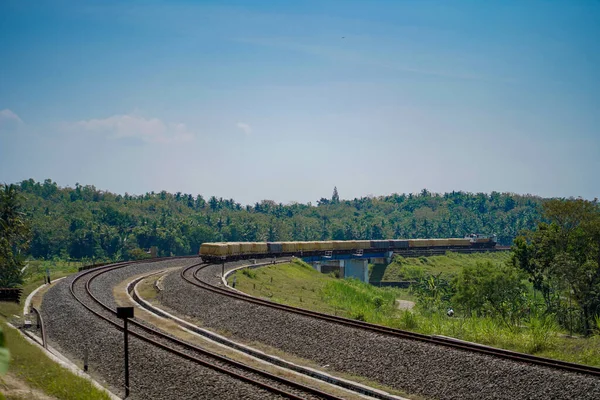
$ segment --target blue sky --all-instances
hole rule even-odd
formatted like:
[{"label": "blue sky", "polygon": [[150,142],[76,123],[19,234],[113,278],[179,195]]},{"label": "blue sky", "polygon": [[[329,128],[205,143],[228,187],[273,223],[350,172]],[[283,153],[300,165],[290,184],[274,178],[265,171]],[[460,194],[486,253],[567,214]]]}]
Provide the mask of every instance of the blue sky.
[{"label": "blue sky", "polygon": [[61,185],[90,184],[122,194],[165,190],[233,198],[245,204],[264,199],[307,202],[330,196],[335,185],[343,198],[404,192],[464,190],[474,192],[506,191],[551,196],[600,197],[600,23],[600,2],[468,1],[176,1],[162,2],[62,1],[30,3],[2,0],[0,10],[0,182],[51,178]]}]

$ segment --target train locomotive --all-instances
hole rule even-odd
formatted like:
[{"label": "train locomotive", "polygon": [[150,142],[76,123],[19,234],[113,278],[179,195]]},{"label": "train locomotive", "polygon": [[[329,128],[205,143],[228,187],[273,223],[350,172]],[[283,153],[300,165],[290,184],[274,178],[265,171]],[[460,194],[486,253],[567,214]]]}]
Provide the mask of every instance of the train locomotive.
[{"label": "train locomotive", "polygon": [[200,246],[199,255],[206,262],[219,262],[253,258],[298,256],[296,257],[322,256],[330,256],[334,254],[354,254],[359,255],[380,253],[409,251],[477,249],[490,249],[496,246],[497,240],[495,235],[490,236],[478,234],[470,234],[463,238],[431,239],[406,239],[370,240],[318,241],[274,242],[228,242],[204,243]]}]

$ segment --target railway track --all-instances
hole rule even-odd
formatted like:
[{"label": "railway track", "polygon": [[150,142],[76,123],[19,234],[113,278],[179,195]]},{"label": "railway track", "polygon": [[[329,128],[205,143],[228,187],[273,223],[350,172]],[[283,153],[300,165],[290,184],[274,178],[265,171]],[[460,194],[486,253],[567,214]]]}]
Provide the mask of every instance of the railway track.
[{"label": "railway track", "polygon": [[[270,393],[275,397],[295,399],[339,399],[329,394],[282,377],[246,365],[188,343],[166,334],[144,323],[131,319],[129,333],[133,337],[176,356],[217,372],[254,386]],[[91,288],[93,281],[102,275],[129,266],[135,263],[121,263],[112,265],[99,267],[82,272],[71,281],[69,289],[72,296],[91,313],[117,330],[122,331],[122,324],[112,307],[101,301],[93,292]]]},{"label": "railway track", "polygon": [[518,362],[596,377],[600,377],[600,368],[539,357],[531,355],[460,341],[454,339],[420,334],[382,326],[317,312],[272,302],[247,295],[211,284],[198,277],[199,273],[211,264],[200,264],[182,269],[180,275],[183,280],[193,285],[209,291],[235,299],[297,314],[350,327],[357,328],[380,334],[432,344],[496,357]]}]

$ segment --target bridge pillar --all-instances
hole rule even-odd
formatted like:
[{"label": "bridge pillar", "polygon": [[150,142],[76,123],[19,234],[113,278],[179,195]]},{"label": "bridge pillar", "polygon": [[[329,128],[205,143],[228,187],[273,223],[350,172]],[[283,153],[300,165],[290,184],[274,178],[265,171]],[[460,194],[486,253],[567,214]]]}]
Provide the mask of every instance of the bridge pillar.
[{"label": "bridge pillar", "polygon": [[320,261],[315,261],[311,263],[314,269],[315,269],[319,272],[322,272],[321,263]]},{"label": "bridge pillar", "polygon": [[344,260],[344,278],[356,278],[363,282],[368,283],[368,259],[350,259],[348,260]]},{"label": "bridge pillar", "polygon": [[393,260],[393,255],[394,255],[393,251],[390,251],[386,253],[386,256],[387,264],[390,264]]},{"label": "bridge pillar", "polygon": [[331,260],[311,261],[310,263],[313,268],[318,271],[325,274],[334,273],[338,277],[344,278],[344,260],[329,259]]}]

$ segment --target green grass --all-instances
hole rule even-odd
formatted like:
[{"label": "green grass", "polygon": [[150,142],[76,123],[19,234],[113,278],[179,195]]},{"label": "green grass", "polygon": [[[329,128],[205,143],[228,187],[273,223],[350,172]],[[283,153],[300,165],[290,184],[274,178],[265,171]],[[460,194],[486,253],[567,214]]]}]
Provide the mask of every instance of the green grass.
[{"label": "green grass", "polygon": [[336,280],[335,278],[321,274],[308,265],[298,260],[292,263],[275,265],[251,270],[244,269],[233,274],[228,278],[229,284],[236,280],[236,288],[250,294],[276,302],[283,303],[299,307],[309,305],[314,308],[318,307],[319,311],[335,313],[335,307],[323,303],[320,294],[325,285]]},{"label": "green grass", "polygon": [[110,399],[108,395],[94,387],[89,381],[75,375],[51,360],[43,354],[42,350],[26,341],[17,331],[8,327],[4,322],[0,320],[0,326],[5,335],[7,345],[11,354],[11,359],[9,371],[30,386],[41,390],[47,394],[60,399],[70,400],[101,399]]},{"label": "green grass", "polygon": [[23,290],[21,296],[21,304],[0,302],[0,315],[9,320],[13,319],[13,315],[21,315],[23,307],[24,301],[31,292],[44,283],[44,278],[46,274],[46,267],[50,272],[51,280],[57,279],[71,274],[76,272],[81,263],[77,262],[49,261],[41,261],[35,260],[33,261],[28,261],[29,265],[24,274],[24,283],[21,287]]},{"label": "green grass", "polygon": [[462,268],[480,263],[489,261],[493,264],[501,264],[506,262],[510,257],[510,252],[497,252],[464,254],[448,252],[445,255],[413,258],[405,258],[397,256],[392,263],[387,266],[383,275],[382,281],[398,281],[414,279],[429,275],[436,275],[440,273],[447,277],[457,274]]},{"label": "green grass", "polygon": [[[252,295],[281,303],[313,310],[426,334],[450,336],[464,340],[536,355],[596,366],[600,366],[600,335],[587,338],[568,338],[554,324],[546,325],[544,321],[534,320],[527,326],[511,327],[491,318],[476,317],[462,318],[449,318],[444,314],[428,313],[417,310],[410,311],[398,310],[395,306],[395,299],[415,300],[406,289],[380,288],[354,280],[340,280],[320,273],[301,261],[260,268],[244,273],[239,271],[229,278],[229,284],[236,277],[236,288]],[[451,264],[447,269],[456,271],[458,265],[492,259],[499,263],[509,256],[493,254],[460,255],[434,256],[435,261],[419,261],[433,268],[442,269],[442,260],[450,260]]]},{"label": "green grass", "polygon": [[84,264],[78,261],[58,261],[36,260],[30,260],[24,264],[29,264],[24,273],[24,279],[28,281],[37,280],[42,280],[46,273],[46,269],[48,269],[50,273],[51,279],[73,273],[78,271],[78,268]]},{"label": "green grass", "polygon": [[249,294],[276,302],[360,320],[379,321],[396,314],[395,300],[403,296],[407,291],[391,288],[379,288],[364,284],[357,280],[339,280],[332,276],[319,273],[309,265],[299,260],[293,262],[265,267],[252,270],[241,270],[231,275],[227,280],[231,286],[235,276],[236,288]]}]

